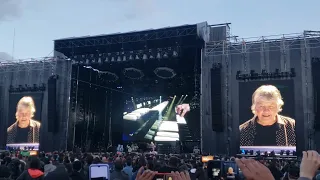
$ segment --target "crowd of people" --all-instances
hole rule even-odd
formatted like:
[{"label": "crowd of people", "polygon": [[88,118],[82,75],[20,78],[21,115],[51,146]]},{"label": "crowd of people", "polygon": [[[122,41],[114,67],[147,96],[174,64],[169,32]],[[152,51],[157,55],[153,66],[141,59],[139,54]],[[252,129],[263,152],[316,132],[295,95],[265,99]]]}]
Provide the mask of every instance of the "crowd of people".
[{"label": "crowd of people", "polygon": [[320,157],[318,153],[314,151],[303,152],[303,158],[300,162],[289,160],[262,160],[230,158],[225,161],[234,161],[240,171],[235,171],[230,167],[225,173],[221,173],[217,176],[212,176],[212,168],[209,164],[201,162],[201,156],[192,154],[168,155],[158,155],[146,153],[111,153],[101,154],[61,152],[47,153],[41,153],[37,156],[31,156],[27,157],[10,152],[1,153],[0,180],[89,180],[89,167],[93,164],[108,164],[110,168],[110,180],[152,180],[160,173],[166,173],[172,180],[186,180],[227,179],[238,179],[261,180],[281,179],[288,180],[295,179],[304,180],[319,179],[317,172],[320,165]]}]

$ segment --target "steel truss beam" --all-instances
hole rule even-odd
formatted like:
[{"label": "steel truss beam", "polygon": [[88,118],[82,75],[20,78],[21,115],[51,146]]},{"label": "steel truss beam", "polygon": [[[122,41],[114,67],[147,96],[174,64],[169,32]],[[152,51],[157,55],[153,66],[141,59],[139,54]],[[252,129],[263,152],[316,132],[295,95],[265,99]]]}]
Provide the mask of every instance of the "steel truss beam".
[{"label": "steel truss beam", "polygon": [[[317,43],[309,44],[309,45],[317,45],[311,48],[320,47],[320,31],[305,31],[304,33],[286,34],[281,35],[265,36],[249,38],[245,38],[241,39],[230,37],[225,40],[207,42],[205,45],[205,54],[207,57],[214,56],[218,56],[225,55],[227,50],[230,51],[229,55],[241,54],[244,55],[247,53],[251,53],[260,52],[263,50],[268,51],[275,51],[275,48],[281,48],[282,53],[291,46],[294,42],[304,40],[304,39],[309,40],[313,39],[317,41]],[[295,46],[289,49],[301,49],[301,46]],[[266,44],[270,44],[267,50],[265,47]],[[253,45],[264,45],[258,48]]]},{"label": "steel truss beam", "polygon": [[101,46],[115,44],[144,41],[152,40],[156,40],[170,38],[180,37],[192,35],[197,35],[197,27],[195,24],[194,26],[182,27],[166,30],[158,30],[134,33],[135,34],[124,34],[114,35],[83,38],[64,40],[56,40],[55,43],[55,50],[58,50],[64,48],[68,48],[97,46]]},{"label": "steel truss beam", "polygon": [[30,71],[34,71],[53,70],[53,72],[55,72],[58,59],[59,58],[46,57],[42,57],[44,58],[34,58],[21,60],[13,62],[11,61],[4,61],[0,62],[0,74],[3,73],[11,72]]}]

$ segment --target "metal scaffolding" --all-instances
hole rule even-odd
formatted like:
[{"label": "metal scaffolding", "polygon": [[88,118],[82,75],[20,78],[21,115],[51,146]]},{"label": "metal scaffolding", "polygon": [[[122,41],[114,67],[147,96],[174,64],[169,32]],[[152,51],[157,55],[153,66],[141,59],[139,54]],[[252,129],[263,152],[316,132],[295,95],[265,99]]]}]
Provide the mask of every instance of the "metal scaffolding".
[{"label": "metal scaffolding", "polygon": [[304,105],[305,135],[308,139],[307,148],[312,149],[314,148],[314,132],[313,121],[314,121],[312,109],[313,109],[313,95],[309,93],[312,92],[311,63],[311,49],[316,48],[320,48],[320,31],[304,31],[303,33],[287,34],[249,38],[242,38],[242,39],[230,35],[229,30],[226,40],[206,42],[205,45],[205,57],[222,57],[222,64],[225,71],[225,80],[224,84],[225,88],[225,116],[228,128],[228,139],[229,141],[230,134],[229,130],[232,126],[230,101],[228,96],[229,95],[229,90],[231,71],[230,64],[232,55],[240,55],[244,71],[248,72],[250,69],[248,61],[248,57],[249,53],[260,53],[261,68],[270,73],[270,68],[267,60],[270,52],[280,50],[281,56],[281,71],[287,71],[290,66],[290,50],[301,50],[302,82],[303,85],[302,92],[304,99]]},{"label": "metal scaffolding", "polygon": [[58,58],[48,57],[43,57],[39,58],[33,58],[20,60],[14,61],[3,61],[3,59],[0,63],[0,74],[3,73],[11,72],[28,71],[41,71],[50,69],[51,70],[55,70],[57,64]]},{"label": "metal scaffolding", "polygon": [[129,43],[134,42],[154,40],[170,38],[180,37],[192,35],[197,35],[197,25],[188,25],[184,26],[168,28],[154,30],[149,30],[138,32],[124,33],[105,35],[90,37],[91,36],[76,38],[71,38],[55,40],[55,51],[64,48],[76,48],[83,47],[98,46],[102,46],[114,44]]}]

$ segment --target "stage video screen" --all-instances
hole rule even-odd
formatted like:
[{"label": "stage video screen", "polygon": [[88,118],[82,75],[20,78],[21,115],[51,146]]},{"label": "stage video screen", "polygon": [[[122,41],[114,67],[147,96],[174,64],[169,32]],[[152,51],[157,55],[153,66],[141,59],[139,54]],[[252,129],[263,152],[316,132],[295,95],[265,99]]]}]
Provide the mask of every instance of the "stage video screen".
[{"label": "stage video screen", "polygon": [[8,119],[7,136],[7,142],[6,144],[8,148],[18,149],[25,150],[38,150],[39,148],[40,139],[41,117],[43,93],[11,93],[10,98]]},{"label": "stage video screen", "polygon": [[174,96],[164,97],[166,96],[151,97],[131,98],[126,100],[124,105],[123,122],[124,122],[123,129],[123,141],[141,141],[145,140],[156,141],[179,141],[179,125],[187,124],[186,116],[182,116],[181,112],[177,112],[177,106],[181,107],[184,104],[187,97],[185,94],[180,96]]},{"label": "stage video screen", "polygon": [[269,152],[273,151],[277,152],[282,151],[296,151],[295,113],[294,83],[293,80],[273,80],[271,81],[261,81],[239,82],[239,113],[240,147],[241,151],[254,151]]}]

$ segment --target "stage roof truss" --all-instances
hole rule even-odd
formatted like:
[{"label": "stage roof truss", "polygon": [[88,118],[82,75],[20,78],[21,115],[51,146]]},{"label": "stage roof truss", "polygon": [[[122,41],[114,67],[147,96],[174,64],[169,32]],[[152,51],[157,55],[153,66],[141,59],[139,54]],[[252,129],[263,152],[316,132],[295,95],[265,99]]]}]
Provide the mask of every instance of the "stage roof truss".
[{"label": "stage roof truss", "polygon": [[[245,54],[250,53],[265,51],[274,51],[271,49],[281,49],[281,53],[286,53],[290,46],[294,44],[295,42],[303,40],[307,43],[307,40],[313,39],[317,41],[317,47],[320,47],[320,31],[305,31],[302,33],[288,34],[268,36],[263,36],[251,38],[241,38],[243,39],[235,38],[227,38],[226,40],[206,42],[205,47],[205,54],[207,57],[214,56],[228,55],[241,54],[245,56]],[[290,49],[296,49],[294,48],[300,49],[300,47],[294,47]],[[314,44],[309,42],[309,47]],[[266,44],[268,44],[268,48],[266,48]],[[259,44],[259,47],[255,46]]]},{"label": "stage roof truss", "polygon": [[157,30],[146,32],[139,32],[127,34],[124,34],[101,36],[82,38],[78,38],[63,40],[55,40],[55,49],[58,50],[64,48],[73,48],[96,46],[102,46],[116,44],[135,42],[152,40],[156,40],[170,38],[180,37],[192,35],[197,35],[197,26],[189,26],[185,27],[182,27],[164,30]]},{"label": "stage roof truss", "polygon": [[34,58],[21,60],[15,61],[4,61],[0,62],[0,73],[14,72],[29,71],[35,71],[52,70],[54,73],[55,71],[58,58],[47,57],[43,57],[41,58]]}]

